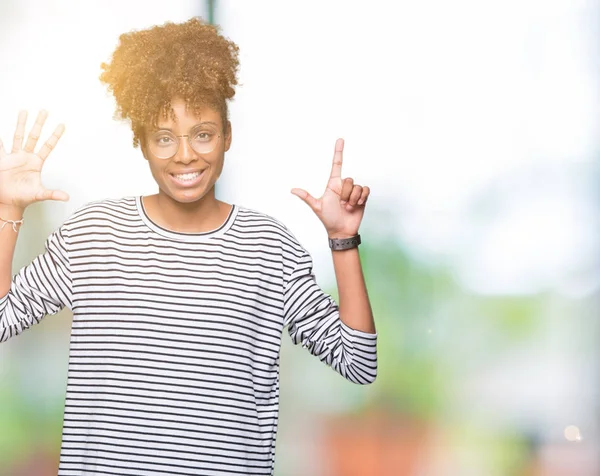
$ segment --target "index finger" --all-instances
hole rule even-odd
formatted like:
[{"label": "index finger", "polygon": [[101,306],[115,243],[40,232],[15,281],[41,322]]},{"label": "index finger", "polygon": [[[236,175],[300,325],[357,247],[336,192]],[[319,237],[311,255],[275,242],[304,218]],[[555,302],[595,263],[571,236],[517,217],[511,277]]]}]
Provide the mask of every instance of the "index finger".
[{"label": "index finger", "polygon": [[344,140],[340,138],[336,141],[331,173],[330,178],[341,178],[342,165],[343,159],[343,154]]},{"label": "index finger", "polygon": [[58,142],[63,133],[65,128],[63,124],[59,124],[53,133],[50,137],[42,147],[37,154],[41,159],[45,161],[50,153],[54,148]]}]

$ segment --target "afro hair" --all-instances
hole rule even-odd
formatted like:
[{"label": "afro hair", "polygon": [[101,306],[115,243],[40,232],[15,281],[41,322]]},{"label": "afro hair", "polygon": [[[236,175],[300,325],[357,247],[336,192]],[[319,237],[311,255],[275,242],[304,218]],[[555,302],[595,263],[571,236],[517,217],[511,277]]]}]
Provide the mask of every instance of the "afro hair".
[{"label": "afro hair", "polygon": [[239,64],[237,45],[221,35],[219,27],[208,24],[199,18],[194,18],[179,24],[170,22],[143,30],[129,32],[122,35],[109,63],[102,63],[100,79],[114,96],[117,106],[115,117],[130,121],[133,132],[133,146],[138,147],[146,129],[156,127],[159,118],[175,117],[170,102],[177,97],[184,100],[188,109],[197,114],[203,107],[211,107],[220,112],[224,126],[228,118],[227,103],[235,94]]}]

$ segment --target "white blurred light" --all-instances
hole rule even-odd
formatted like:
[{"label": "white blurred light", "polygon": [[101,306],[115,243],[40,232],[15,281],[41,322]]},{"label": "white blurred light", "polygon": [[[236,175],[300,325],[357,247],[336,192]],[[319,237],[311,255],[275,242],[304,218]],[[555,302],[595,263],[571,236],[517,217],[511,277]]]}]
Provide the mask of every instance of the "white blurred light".
[{"label": "white blurred light", "polygon": [[565,438],[569,441],[574,442],[578,442],[582,440],[582,437],[580,431],[578,427],[573,425],[572,425],[565,427],[564,434]]}]

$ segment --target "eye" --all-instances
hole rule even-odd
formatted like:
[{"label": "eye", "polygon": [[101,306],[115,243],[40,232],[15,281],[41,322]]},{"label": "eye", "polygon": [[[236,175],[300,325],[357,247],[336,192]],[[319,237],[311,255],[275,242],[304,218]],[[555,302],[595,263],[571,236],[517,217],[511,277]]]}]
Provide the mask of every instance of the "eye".
[{"label": "eye", "polygon": [[162,146],[166,146],[171,144],[175,142],[174,141],[173,138],[167,135],[159,135],[154,138],[154,142],[158,145]]},{"label": "eye", "polygon": [[202,131],[197,131],[194,136],[194,140],[202,142],[205,142],[210,141],[213,135],[210,131],[204,130],[200,130]]}]

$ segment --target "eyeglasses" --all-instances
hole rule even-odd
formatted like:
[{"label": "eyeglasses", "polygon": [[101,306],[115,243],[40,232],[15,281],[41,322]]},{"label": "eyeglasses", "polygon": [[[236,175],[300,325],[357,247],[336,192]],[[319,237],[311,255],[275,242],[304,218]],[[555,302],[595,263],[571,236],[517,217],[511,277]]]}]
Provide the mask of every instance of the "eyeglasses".
[{"label": "eyeglasses", "polygon": [[158,158],[163,159],[169,159],[176,155],[178,151],[180,143],[180,138],[185,137],[193,150],[197,153],[204,154],[211,152],[217,147],[221,137],[216,128],[211,125],[205,124],[200,124],[193,127],[187,135],[182,135],[178,136],[167,130],[160,130],[152,134],[149,139],[148,146],[151,153]]}]

